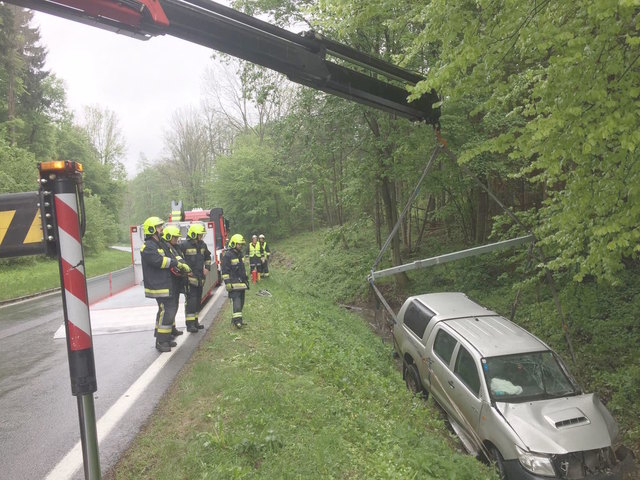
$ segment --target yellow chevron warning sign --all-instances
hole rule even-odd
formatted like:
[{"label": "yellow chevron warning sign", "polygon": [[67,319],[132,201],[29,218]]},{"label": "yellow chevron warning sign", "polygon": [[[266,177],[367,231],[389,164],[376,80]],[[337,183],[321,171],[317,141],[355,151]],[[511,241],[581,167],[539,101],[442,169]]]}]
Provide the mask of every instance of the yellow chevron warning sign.
[{"label": "yellow chevron warning sign", "polygon": [[43,239],[42,226],[38,204],[39,200],[38,192],[25,192],[20,193],[0,195],[0,257],[11,257],[44,253],[45,251]]}]

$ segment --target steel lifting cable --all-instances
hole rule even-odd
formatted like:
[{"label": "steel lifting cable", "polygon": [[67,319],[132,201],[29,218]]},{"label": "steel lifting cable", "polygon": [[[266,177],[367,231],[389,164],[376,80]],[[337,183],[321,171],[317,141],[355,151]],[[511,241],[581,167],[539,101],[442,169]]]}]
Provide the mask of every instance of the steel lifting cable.
[{"label": "steel lifting cable", "polygon": [[394,324],[397,323],[397,318],[395,313],[377,287],[375,286],[373,274],[377,266],[381,260],[386,250],[390,244],[406,214],[419,192],[421,184],[432,166],[434,161],[442,150],[442,145],[437,143],[432,153],[414,190],[408,200],[401,214],[391,232],[382,247],[371,269],[371,273],[368,279],[371,286],[380,301],[391,316]]},{"label": "steel lifting cable", "polygon": [[391,242],[403,220],[408,210],[419,192],[421,184],[429,171],[435,159],[443,148],[440,144],[436,145],[426,166],[417,184],[407,202],[401,214],[392,230],[381,249],[372,267],[371,272],[375,270],[383,255]]},{"label": "steel lifting cable", "polygon": [[[438,142],[416,186],[395,225],[385,242],[372,267],[368,280],[375,293],[391,316],[393,323],[397,322],[397,317],[384,298],[382,294],[374,285],[374,272],[402,222],[410,206],[416,198],[423,181],[440,152],[444,152],[453,164],[461,168],[465,174],[471,177],[479,187],[485,191],[491,199],[499,205],[502,209],[514,222],[531,235],[533,242],[529,252],[544,264],[546,260],[541,252],[536,248],[537,238],[508,207],[501,202],[499,198],[464,165],[459,164],[455,155],[447,147],[447,142],[441,135],[439,125],[435,125],[434,131]],[[560,318],[562,330],[573,362],[576,361],[568,327],[550,270],[544,266],[545,278],[551,290],[554,303]]]},{"label": "steel lifting cable", "polygon": [[382,294],[375,285],[372,277],[370,280],[370,284],[372,288],[376,294],[383,305],[390,315],[392,319],[394,324],[397,323],[397,317],[395,313],[392,308],[391,308]]},{"label": "steel lifting cable", "polygon": [[[459,166],[463,171],[475,181],[477,185],[485,191],[503,210],[510,218],[534,238],[532,252],[535,257],[544,265],[546,261],[545,257],[536,246],[537,242],[537,238],[529,228],[525,226],[519,218],[493,194],[493,192],[483,183],[464,165],[459,164],[455,155],[446,146],[446,141],[443,145],[443,151],[455,165]],[[548,268],[543,267],[546,280],[551,290],[553,300],[560,319],[564,337],[567,344],[572,361],[575,363],[576,360],[569,332],[569,328],[565,318],[552,275]]]}]

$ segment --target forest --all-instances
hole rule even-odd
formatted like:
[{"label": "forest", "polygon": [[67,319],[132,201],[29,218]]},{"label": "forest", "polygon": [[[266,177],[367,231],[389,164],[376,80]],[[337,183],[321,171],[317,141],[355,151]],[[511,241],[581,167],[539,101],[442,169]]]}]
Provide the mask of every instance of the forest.
[{"label": "forest", "polygon": [[[407,90],[408,98],[417,98],[434,88],[440,96],[442,134],[457,163],[441,154],[391,244],[388,266],[533,232],[537,238],[535,258],[517,254],[493,268],[497,276],[518,272],[516,289],[548,285],[549,278],[561,293],[574,346],[584,362],[578,376],[609,401],[637,450],[640,443],[640,353],[640,280],[640,2],[636,0],[554,2],[406,0],[235,0],[233,7],[285,27],[301,26],[424,75],[426,80]],[[368,248],[381,246],[397,220],[437,141],[431,125],[418,124],[292,84],[278,74],[222,56],[227,75],[212,74],[200,106],[176,112],[161,141],[166,146],[162,158],[142,158],[138,174],[128,179],[122,162],[127,146],[116,115],[90,98],[81,118],[68,109],[63,82],[45,68],[46,51],[29,11],[0,3],[0,194],[34,190],[38,161],[67,158],[83,163],[87,230],[83,243],[89,255],[127,238],[129,225],[141,223],[147,215],[167,216],[171,200],[181,198],[187,208],[221,206],[235,231],[264,233],[275,242],[301,232],[329,231],[336,248],[360,248],[353,232],[371,232]],[[399,298],[412,289],[409,277],[400,274],[385,288]],[[478,185],[483,183],[516,215],[517,223]],[[597,370],[584,364],[599,361]]]}]

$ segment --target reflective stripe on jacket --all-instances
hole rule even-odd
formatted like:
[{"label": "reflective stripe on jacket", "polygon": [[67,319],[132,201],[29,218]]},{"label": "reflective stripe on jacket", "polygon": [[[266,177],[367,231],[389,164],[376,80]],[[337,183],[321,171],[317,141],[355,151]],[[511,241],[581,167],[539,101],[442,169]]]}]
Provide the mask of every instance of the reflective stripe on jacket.
[{"label": "reflective stripe on jacket", "polygon": [[145,241],[141,248],[141,258],[145,293],[145,297],[154,298],[171,297],[173,284],[170,271],[170,267],[176,267],[178,262],[169,255],[160,241],[153,237],[149,237]]},{"label": "reflective stripe on jacket", "polygon": [[203,277],[203,268],[211,269],[211,253],[204,241],[195,239],[188,239],[181,242],[178,246],[180,251],[185,261],[193,271],[194,276],[201,278]]},{"label": "reflective stripe on jacket", "polygon": [[[180,293],[184,293],[187,280],[186,274],[182,274],[177,268],[171,268],[171,279],[173,283],[172,286],[172,295],[179,295]],[[162,239],[162,244],[166,253],[172,258],[179,262],[184,262],[181,253],[177,247]]]},{"label": "reflective stripe on jacket", "polygon": [[235,249],[229,249],[224,254],[221,267],[222,278],[226,286],[231,285],[231,290],[242,290],[246,289],[246,284],[248,280],[244,263],[242,252]]}]

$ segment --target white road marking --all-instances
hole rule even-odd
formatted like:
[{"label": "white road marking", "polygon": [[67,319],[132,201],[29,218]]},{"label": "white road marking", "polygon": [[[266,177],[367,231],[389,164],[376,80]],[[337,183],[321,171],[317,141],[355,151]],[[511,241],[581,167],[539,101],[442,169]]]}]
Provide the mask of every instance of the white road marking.
[{"label": "white road marking", "polygon": [[[98,443],[103,441],[122,419],[127,412],[139,399],[144,392],[161,371],[164,366],[181,347],[185,340],[182,336],[176,338],[177,345],[168,353],[161,354],[147,369],[109,409],[97,422],[97,429]],[[48,474],[45,480],[60,480],[71,479],[76,472],[83,467],[83,463],[81,442],[79,441]],[[225,289],[219,287],[200,314],[203,318]]]}]

